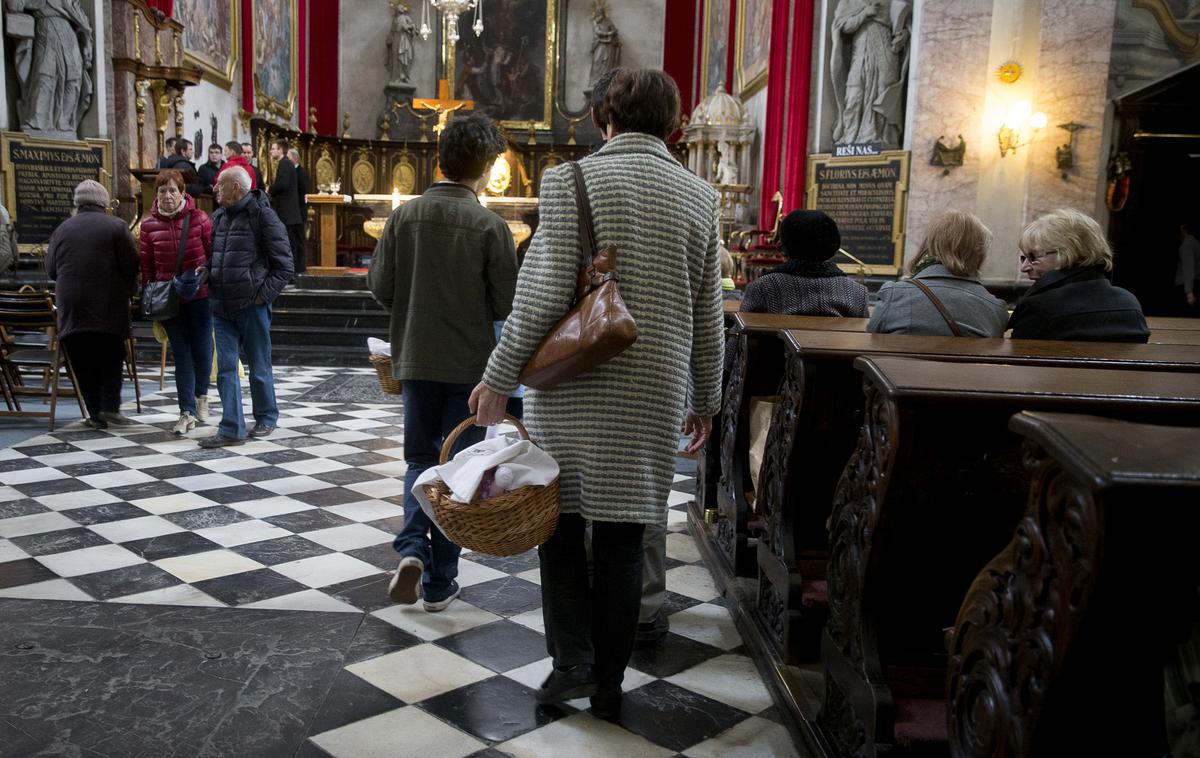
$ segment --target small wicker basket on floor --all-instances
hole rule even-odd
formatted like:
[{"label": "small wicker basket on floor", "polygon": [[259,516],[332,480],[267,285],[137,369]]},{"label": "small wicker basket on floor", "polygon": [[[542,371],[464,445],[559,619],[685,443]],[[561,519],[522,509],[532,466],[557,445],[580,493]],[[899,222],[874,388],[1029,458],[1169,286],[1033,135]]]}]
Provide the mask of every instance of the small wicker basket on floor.
[{"label": "small wicker basket on floor", "polygon": [[369,360],[376,370],[380,386],[383,392],[390,394],[402,394],[402,382],[393,377],[392,368],[392,364],[390,356],[386,356],[371,354]]},{"label": "small wicker basket on floor", "polygon": [[[546,486],[525,486],[493,498],[463,503],[453,500],[449,488],[440,480],[424,486],[438,523],[444,534],[454,543],[474,551],[496,556],[517,555],[541,544],[552,536],[557,526],[561,503],[558,477]],[[440,455],[439,465],[446,463],[456,440],[476,419],[471,415],[447,436]],[[514,425],[522,439],[529,440],[528,432],[519,420],[507,415],[506,420]]]}]

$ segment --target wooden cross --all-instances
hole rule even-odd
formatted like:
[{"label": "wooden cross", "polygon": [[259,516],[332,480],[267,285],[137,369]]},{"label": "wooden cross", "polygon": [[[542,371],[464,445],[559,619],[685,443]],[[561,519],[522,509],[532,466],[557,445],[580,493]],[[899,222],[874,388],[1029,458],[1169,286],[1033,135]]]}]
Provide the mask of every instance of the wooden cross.
[{"label": "wooden cross", "polygon": [[414,109],[432,110],[439,117],[434,129],[439,138],[446,125],[449,114],[460,109],[467,110],[473,110],[475,102],[468,100],[457,100],[450,97],[448,79],[440,79],[439,84],[438,98],[416,98],[411,102]]}]

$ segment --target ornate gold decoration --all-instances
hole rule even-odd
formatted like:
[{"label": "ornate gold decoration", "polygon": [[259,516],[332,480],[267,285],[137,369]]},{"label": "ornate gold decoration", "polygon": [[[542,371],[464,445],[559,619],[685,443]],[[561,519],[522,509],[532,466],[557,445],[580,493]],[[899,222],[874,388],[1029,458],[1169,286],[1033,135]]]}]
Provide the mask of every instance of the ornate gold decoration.
[{"label": "ornate gold decoration", "polygon": [[439,137],[445,127],[450,114],[461,109],[474,110],[474,102],[469,100],[457,100],[450,97],[449,83],[447,79],[440,79],[438,87],[438,95],[437,99],[429,98],[417,98],[412,100],[412,107],[416,109],[433,111],[437,118],[437,123],[434,127],[434,131]]},{"label": "ornate gold decoration", "polygon": [[164,61],[161,46],[161,39],[155,28],[154,39],[154,43],[155,63],[158,67],[164,65]]},{"label": "ornate gold decoration", "polygon": [[1180,26],[1174,13],[1164,0],[1132,0],[1132,7],[1149,11],[1168,40],[1173,45],[1187,58],[1193,58],[1200,57],[1200,35],[1188,33]]},{"label": "ornate gold decoration", "polygon": [[409,159],[405,152],[395,164],[392,171],[392,187],[402,195],[412,194],[415,187],[416,179],[416,172],[415,168]]},{"label": "ornate gold decoration", "polygon": [[235,73],[240,52],[240,3],[236,0],[221,0],[229,5],[231,52],[228,61],[223,62],[211,60],[201,53],[187,49],[183,50],[183,59],[186,63],[198,66],[202,71],[205,78],[220,87],[230,89],[233,85],[233,78]]},{"label": "ornate gold decoration", "polygon": [[1001,82],[1008,84],[1014,83],[1019,79],[1023,72],[1021,65],[1015,61],[1007,61],[999,66],[996,71],[997,77]]},{"label": "ornate gold decoration", "polygon": [[327,148],[322,146],[320,156],[315,163],[316,181],[318,185],[328,185],[336,181],[336,166]]},{"label": "ornate gold decoration", "polygon": [[369,194],[374,191],[375,185],[376,172],[374,166],[361,156],[352,166],[351,175],[351,183],[354,190],[355,194]]},{"label": "ornate gold decoration", "polygon": [[[175,134],[182,137],[184,129],[184,100],[182,87],[174,90],[175,94],[173,99],[174,105]],[[194,149],[198,155],[203,149],[203,145],[195,145]]]},{"label": "ornate gold decoration", "polygon": [[486,187],[487,192],[493,195],[503,195],[508,189],[511,184],[512,176],[512,168],[508,161],[504,155],[501,155],[496,158],[491,168],[488,181]]},{"label": "ornate gold decoration", "polygon": [[140,39],[141,24],[140,21],[140,13],[135,13],[133,19],[133,37],[134,59],[140,62],[142,59]]},{"label": "ornate gold decoration", "polygon": [[155,125],[158,135],[156,150],[160,154],[165,152],[165,133],[168,126],[169,114],[172,98],[165,81],[161,79],[152,79],[149,87],[153,97],[153,105],[155,113]]},{"label": "ornate gold decoration", "polygon": [[130,157],[130,168],[139,168],[144,152],[144,131],[147,101],[150,82],[145,79],[136,79],[134,83],[135,98],[134,103],[135,107],[137,130],[137,150],[136,157]]},{"label": "ornate gold decoration", "polygon": [[[298,8],[296,0],[287,0],[290,4],[292,21],[290,33],[291,39],[291,55],[290,66],[291,72],[289,92],[284,103],[272,97],[261,93],[258,74],[254,74],[255,100],[255,105],[259,110],[276,116],[286,121],[290,121],[293,116],[297,93],[298,65],[298,31],[297,27],[300,21],[298,14]],[[257,0],[252,0],[252,18],[259,18],[257,4]]]},{"label": "ornate gold decoration", "polygon": [[317,110],[315,106],[310,106],[308,116],[308,130],[309,134],[316,135],[317,133]]},{"label": "ornate gold decoration", "polygon": [[179,30],[173,31],[172,40],[173,56],[172,54],[173,65],[177,67],[180,66],[181,60],[181,35]]},{"label": "ornate gold decoration", "polygon": [[[739,96],[742,100],[746,100],[767,84],[769,65],[769,53],[767,62],[762,71],[754,73],[747,78],[747,73],[744,68],[744,60],[745,48],[744,44],[746,7],[749,0],[743,0],[737,4],[737,17],[735,27],[735,53],[734,60],[735,76]],[[757,0],[769,4],[771,0]],[[770,39],[770,34],[768,30],[768,46]]]}]

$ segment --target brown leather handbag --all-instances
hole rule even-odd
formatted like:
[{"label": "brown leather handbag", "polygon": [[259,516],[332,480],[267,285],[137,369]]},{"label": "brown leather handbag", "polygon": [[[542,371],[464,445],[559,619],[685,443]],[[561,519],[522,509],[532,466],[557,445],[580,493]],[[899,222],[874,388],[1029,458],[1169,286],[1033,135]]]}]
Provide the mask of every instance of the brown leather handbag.
[{"label": "brown leather handbag", "polygon": [[581,169],[577,162],[571,162],[575,179],[581,247],[581,257],[574,303],[567,313],[544,337],[520,375],[521,383],[536,390],[548,389],[601,365],[631,346],[637,340],[637,327],[624,302],[618,288],[616,247],[611,245],[597,252],[593,217]]}]

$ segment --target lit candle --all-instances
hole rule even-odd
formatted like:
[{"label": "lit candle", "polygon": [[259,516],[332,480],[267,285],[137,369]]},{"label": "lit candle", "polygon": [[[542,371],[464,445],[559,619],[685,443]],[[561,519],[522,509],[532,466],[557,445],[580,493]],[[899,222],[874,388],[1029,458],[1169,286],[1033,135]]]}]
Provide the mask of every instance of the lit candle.
[{"label": "lit candle", "polygon": [[399,207],[401,198],[401,196],[397,188],[394,188],[392,194],[391,208],[394,210]]}]

